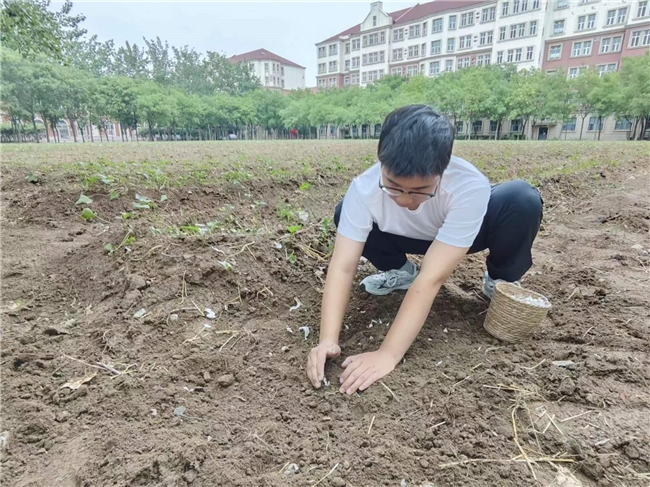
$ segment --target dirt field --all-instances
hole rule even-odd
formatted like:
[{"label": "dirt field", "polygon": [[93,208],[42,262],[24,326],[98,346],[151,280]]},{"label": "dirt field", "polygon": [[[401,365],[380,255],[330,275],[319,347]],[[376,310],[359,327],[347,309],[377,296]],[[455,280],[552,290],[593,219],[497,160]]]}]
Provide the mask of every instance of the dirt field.
[{"label": "dirt field", "polygon": [[[539,184],[546,203],[545,219],[534,249],[535,264],[523,285],[548,295],[554,306],[547,321],[528,344],[507,345],[492,338],[481,328],[487,306],[480,292],[484,255],[469,256],[441,291],[425,327],[403,362],[384,382],[394,395],[380,385],[348,398],[335,388],[344,356],[378,347],[404,296],[374,297],[355,289],[341,339],[343,356],[325,370],[333,386],[314,391],[303,372],[307,351],[317,342],[320,297],[333,230],[330,216],[351,177],[374,160],[375,142],[290,142],[270,143],[211,143],[3,146],[2,217],[2,485],[26,487],[195,486],[504,486],[648,486],[650,482],[650,206],[648,145],[631,143],[458,143],[456,153],[474,162],[495,182],[520,176]],[[205,307],[214,311],[216,319],[205,319]],[[361,264],[359,279],[373,269]],[[311,327],[307,340],[298,328]],[[533,462],[528,466],[517,444]]]}]

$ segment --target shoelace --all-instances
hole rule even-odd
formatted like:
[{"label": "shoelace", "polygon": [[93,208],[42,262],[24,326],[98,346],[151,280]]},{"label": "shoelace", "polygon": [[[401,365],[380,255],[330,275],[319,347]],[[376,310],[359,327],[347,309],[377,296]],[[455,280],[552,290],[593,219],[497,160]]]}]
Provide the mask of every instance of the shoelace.
[{"label": "shoelace", "polygon": [[400,276],[396,273],[399,271],[395,270],[390,270],[383,273],[382,272],[382,277],[384,280],[384,284],[383,282],[382,287],[392,287],[396,285],[399,277]]}]

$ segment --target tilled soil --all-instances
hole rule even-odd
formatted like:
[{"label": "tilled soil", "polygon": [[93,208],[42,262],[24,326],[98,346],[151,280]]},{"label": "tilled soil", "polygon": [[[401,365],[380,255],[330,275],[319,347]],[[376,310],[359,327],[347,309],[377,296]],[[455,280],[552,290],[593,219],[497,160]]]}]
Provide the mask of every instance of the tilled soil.
[{"label": "tilled soil", "polygon": [[[112,201],[101,187],[93,196],[93,209],[105,219],[85,222],[79,218],[78,189],[31,184],[20,177],[4,178],[2,196],[2,394],[2,485],[23,487],[202,486],[373,485],[497,486],[552,485],[560,467],[568,468],[582,485],[617,486],[647,485],[650,468],[650,255],[650,168],[646,160],[546,178],[540,186],[546,206],[543,226],[534,248],[535,265],[522,284],[549,297],[554,307],[531,341],[510,346],[489,336],[482,327],[487,305],[480,292],[484,255],[469,256],[444,286],[422,331],[402,363],[380,384],[348,398],[336,388],[344,356],[378,348],[404,296],[373,297],[354,289],[341,340],[343,354],[325,369],[331,386],[314,391],[303,371],[308,350],[317,343],[320,297],[333,231],[328,220],[349,179],[331,174],[324,183],[299,192],[294,184],[271,181],[245,187],[223,184],[140,191],[159,205],[122,221],[119,214],[133,211],[134,190]],[[182,228],[192,222],[221,222],[208,231]],[[76,379],[89,379],[76,389],[61,386]],[[281,211],[299,206],[309,217],[301,216]],[[368,264],[360,264],[359,278],[374,270]],[[518,444],[530,459],[548,459],[527,465]],[[215,311],[216,319],[205,319],[205,307]],[[302,228],[289,234],[286,226],[301,223]],[[116,251],[110,256],[104,248],[109,242]],[[305,339],[301,327],[310,326],[311,334]],[[572,361],[560,368],[554,361]]]}]

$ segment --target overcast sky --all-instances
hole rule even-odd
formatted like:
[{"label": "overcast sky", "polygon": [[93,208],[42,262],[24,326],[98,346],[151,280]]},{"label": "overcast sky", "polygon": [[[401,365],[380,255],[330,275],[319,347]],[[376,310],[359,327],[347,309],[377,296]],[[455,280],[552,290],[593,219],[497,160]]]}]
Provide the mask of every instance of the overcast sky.
[{"label": "overcast sky", "polygon": [[[101,42],[113,38],[118,46],[128,40],[142,46],[142,37],[153,38],[157,36],[175,46],[187,45],[201,52],[210,51],[222,52],[229,56],[257,49],[264,48],[306,67],[306,86],[314,86],[317,66],[315,43],[323,40],[361,22],[369,11],[371,1],[312,2],[308,1],[290,2],[195,2],[185,1],[167,2],[107,1],[103,2],[74,0],[73,13],[82,13],[87,17],[84,26],[91,35],[96,34]],[[390,12],[416,4],[412,2],[384,2],[384,10]],[[52,2],[53,9],[61,6],[56,2]]]}]

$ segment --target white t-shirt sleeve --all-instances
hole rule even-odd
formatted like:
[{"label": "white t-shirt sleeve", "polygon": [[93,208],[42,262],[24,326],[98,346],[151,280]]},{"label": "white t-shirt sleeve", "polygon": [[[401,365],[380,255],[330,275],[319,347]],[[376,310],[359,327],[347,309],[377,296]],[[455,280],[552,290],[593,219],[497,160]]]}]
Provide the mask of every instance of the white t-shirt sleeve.
[{"label": "white t-shirt sleeve", "polygon": [[481,228],[484,217],[486,213],[491,191],[489,183],[485,181],[466,189],[461,193],[454,195],[451,204],[451,208],[447,213],[442,226],[435,239],[441,242],[455,247],[468,248],[472,245]]},{"label": "white t-shirt sleeve", "polygon": [[373,227],[373,217],[367,204],[360,194],[358,184],[360,183],[355,179],[351,184],[344,198],[339,223],[337,229],[338,233],[346,237],[359,242],[366,242],[368,235]]}]

